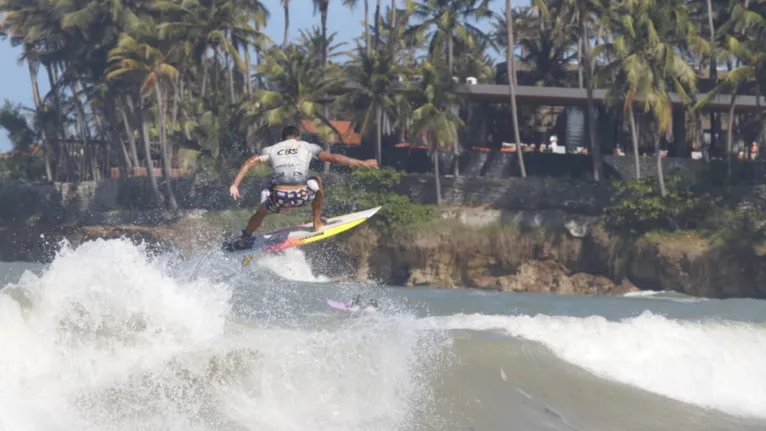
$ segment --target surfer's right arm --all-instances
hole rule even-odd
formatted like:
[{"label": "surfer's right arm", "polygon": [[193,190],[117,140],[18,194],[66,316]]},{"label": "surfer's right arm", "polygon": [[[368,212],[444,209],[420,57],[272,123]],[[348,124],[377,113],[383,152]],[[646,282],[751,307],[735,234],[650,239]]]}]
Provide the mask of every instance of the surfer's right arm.
[{"label": "surfer's right arm", "polygon": [[328,162],[340,165],[354,167],[369,167],[378,168],[377,160],[375,159],[361,160],[348,157],[341,154],[336,154],[324,151],[320,151],[317,156],[317,159],[323,162]]},{"label": "surfer's right arm", "polygon": [[229,190],[231,196],[235,199],[239,199],[239,192],[238,187],[240,183],[243,179],[249,169],[267,161],[269,156],[265,154],[256,154],[247,159],[241,168]]}]

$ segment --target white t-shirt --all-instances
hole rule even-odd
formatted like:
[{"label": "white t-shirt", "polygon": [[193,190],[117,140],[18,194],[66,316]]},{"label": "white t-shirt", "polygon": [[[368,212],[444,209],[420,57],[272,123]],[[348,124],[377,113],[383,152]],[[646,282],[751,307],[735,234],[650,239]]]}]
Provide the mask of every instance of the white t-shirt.
[{"label": "white t-shirt", "polygon": [[306,142],[301,140],[289,139],[268,147],[263,148],[260,155],[263,162],[270,162],[273,172],[273,183],[279,185],[295,185],[306,184],[308,178],[309,166],[312,159],[318,156],[322,149],[319,145]]}]

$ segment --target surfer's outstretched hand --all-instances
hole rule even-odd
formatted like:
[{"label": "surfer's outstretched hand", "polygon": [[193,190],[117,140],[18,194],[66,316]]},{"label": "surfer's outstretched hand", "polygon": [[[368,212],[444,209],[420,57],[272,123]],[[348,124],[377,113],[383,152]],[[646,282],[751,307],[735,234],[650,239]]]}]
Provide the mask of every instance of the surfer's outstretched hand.
[{"label": "surfer's outstretched hand", "polygon": [[235,199],[238,199],[240,195],[239,196],[239,191],[237,186],[232,185],[229,190],[230,195]]},{"label": "surfer's outstretched hand", "polygon": [[364,160],[362,163],[364,167],[378,168],[378,163],[376,159],[367,159],[369,160]]}]

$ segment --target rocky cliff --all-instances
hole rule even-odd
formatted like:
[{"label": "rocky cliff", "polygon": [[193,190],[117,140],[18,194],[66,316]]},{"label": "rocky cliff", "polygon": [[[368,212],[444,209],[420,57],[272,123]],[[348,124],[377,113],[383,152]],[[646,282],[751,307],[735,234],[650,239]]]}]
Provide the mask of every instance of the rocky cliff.
[{"label": "rocky cliff", "polygon": [[[672,290],[695,296],[717,298],[743,297],[766,298],[766,253],[747,247],[734,248],[716,243],[696,233],[680,233],[646,236],[634,241],[606,234],[595,218],[565,216],[561,213],[516,214],[511,223],[497,224],[491,212],[474,210],[448,221],[433,224],[426,228],[404,232],[396,237],[384,237],[372,229],[363,227],[334,241],[331,247],[306,249],[313,262],[323,273],[360,282],[373,282],[401,285],[425,285],[443,287],[465,287],[497,290],[573,294],[620,294],[640,290]],[[327,265],[328,261],[350,263],[346,266]],[[326,259],[329,252],[334,258]]]},{"label": "rocky cliff", "polygon": [[[424,285],[447,288],[458,287],[499,290],[571,294],[620,294],[641,289],[672,290],[695,296],[722,298],[733,297],[766,298],[766,254],[749,247],[720,246],[695,233],[649,235],[635,241],[608,235],[594,217],[570,215],[558,211],[523,212],[471,209],[449,209],[442,212],[442,220],[391,235],[365,225],[331,240],[303,247],[315,271],[340,280],[393,285]],[[214,222],[215,213],[193,212],[173,222],[152,227],[121,224],[77,227],[34,225],[7,226],[0,228],[0,260],[50,261],[60,241],[65,239],[75,246],[91,239],[127,237],[136,242],[148,242],[156,252],[173,248],[185,253],[217,245],[225,230],[220,222]]]}]

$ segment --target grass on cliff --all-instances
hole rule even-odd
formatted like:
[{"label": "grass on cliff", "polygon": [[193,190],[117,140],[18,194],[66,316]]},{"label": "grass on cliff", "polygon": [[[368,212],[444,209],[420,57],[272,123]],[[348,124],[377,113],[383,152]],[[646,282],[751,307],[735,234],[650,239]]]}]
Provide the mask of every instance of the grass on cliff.
[{"label": "grass on cliff", "polygon": [[389,235],[404,227],[430,222],[437,219],[437,213],[435,205],[426,205],[415,203],[407,196],[401,195],[395,192],[403,174],[391,168],[375,169],[360,168],[353,171],[341,182],[328,188],[324,203],[326,215],[329,217],[376,207],[382,206],[381,210],[367,223],[384,234]]},{"label": "grass on cliff", "polygon": [[766,217],[755,209],[729,206],[725,205],[723,200],[708,193],[703,189],[693,189],[685,183],[679,174],[673,172],[666,176],[667,195],[662,197],[656,177],[643,178],[639,180],[614,181],[613,185],[617,191],[615,202],[604,210],[604,225],[606,232],[619,240],[621,247],[618,253],[628,258],[637,250],[648,246],[673,254],[683,254],[690,257],[701,256],[710,253],[732,256],[742,259],[766,255]]}]

